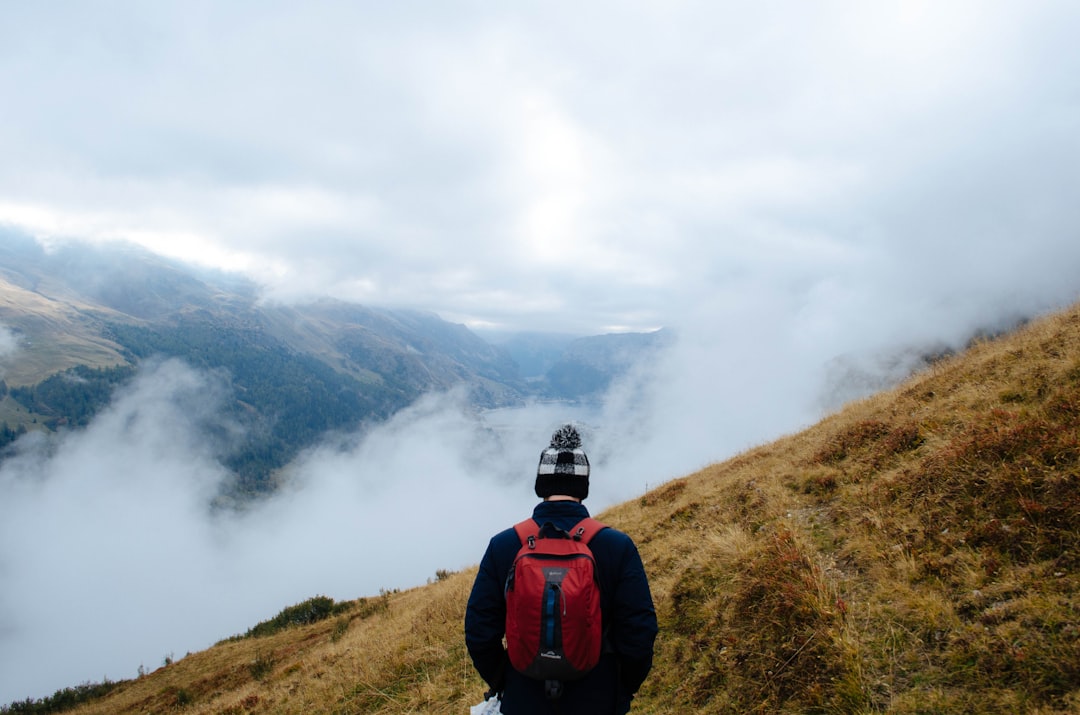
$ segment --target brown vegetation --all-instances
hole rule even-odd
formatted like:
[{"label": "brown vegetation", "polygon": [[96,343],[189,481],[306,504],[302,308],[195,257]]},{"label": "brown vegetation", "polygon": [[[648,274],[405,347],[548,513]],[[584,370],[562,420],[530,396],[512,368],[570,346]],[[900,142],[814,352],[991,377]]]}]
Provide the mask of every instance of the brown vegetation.
[{"label": "brown vegetation", "polygon": [[[809,429],[667,484],[598,516],[635,537],[650,574],[661,625],[655,668],[634,706],[637,713],[1080,713],[1080,490],[1080,308],[1074,308],[998,340],[978,344],[894,389],[854,404]],[[344,616],[266,636],[223,643],[119,687],[78,713],[460,713],[479,700],[484,688],[471,668],[462,641],[463,610],[474,573],[445,574],[429,586],[357,602]]]},{"label": "brown vegetation", "polygon": [[106,309],[82,305],[76,301],[56,300],[10,282],[0,275],[0,323],[19,337],[19,359],[0,362],[6,383],[11,386],[21,386],[34,384],[52,375],[77,366],[104,367],[127,364],[120,347],[100,335],[100,327],[94,324],[110,315]]}]

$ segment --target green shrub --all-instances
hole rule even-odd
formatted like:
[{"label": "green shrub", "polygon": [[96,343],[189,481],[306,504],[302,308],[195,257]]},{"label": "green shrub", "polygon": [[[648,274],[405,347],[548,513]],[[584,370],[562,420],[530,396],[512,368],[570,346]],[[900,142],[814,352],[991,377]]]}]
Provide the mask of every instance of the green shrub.
[{"label": "green shrub", "polygon": [[249,670],[253,678],[258,681],[263,680],[272,670],[274,666],[273,656],[265,655],[261,652],[256,654],[256,658],[249,664]]},{"label": "green shrub", "polygon": [[103,697],[120,684],[106,679],[100,683],[87,683],[77,686],[59,690],[52,696],[34,700],[29,698],[24,701],[16,702],[6,706],[0,706],[0,713],[15,715],[40,715],[62,712],[73,709],[81,704]]},{"label": "green shrub", "polygon": [[325,596],[316,596],[298,604],[287,607],[272,619],[261,622],[247,631],[244,637],[261,637],[273,634],[292,626],[312,624],[351,609],[351,603],[335,603],[333,599]]}]

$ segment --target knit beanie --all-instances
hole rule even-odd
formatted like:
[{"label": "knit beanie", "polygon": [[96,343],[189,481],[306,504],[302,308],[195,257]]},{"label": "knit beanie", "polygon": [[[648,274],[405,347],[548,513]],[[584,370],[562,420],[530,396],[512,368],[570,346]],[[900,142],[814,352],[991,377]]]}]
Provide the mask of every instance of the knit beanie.
[{"label": "knit beanie", "polygon": [[581,438],[576,428],[568,424],[556,430],[552,437],[550,446],[541,453],[534,490],[538,497],[545,498],[555,495],[565,495],[583,500],[588,496],[589,484],[589,464],[587,456],[581,447]]}]

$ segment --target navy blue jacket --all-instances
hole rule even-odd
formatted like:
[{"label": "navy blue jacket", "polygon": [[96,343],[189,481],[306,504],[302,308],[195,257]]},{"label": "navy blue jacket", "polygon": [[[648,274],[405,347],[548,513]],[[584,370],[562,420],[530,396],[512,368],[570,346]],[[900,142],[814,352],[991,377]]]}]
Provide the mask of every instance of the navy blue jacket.
[{"label": "navy blue jacket", "polygon": [[[490,686],[503,694],[502,712],[512,715],[545,715],[551,713],[562,715],[621,715],[629,711],[631,699],[651,669],[657,624],[654,606],[640,555],[630,537],[612,528],[602,529],[589,544],[595,560],[600,587],[603,628],[606,635],[605,652],[596,668],[582,679],[564,683],[564,692],[557,705],[546,699],[543,683],[522,675],[511,667],[502,642],[505,630],[505,610],[504,589],[508,572],[521,544],[512,526],[492,538],[484,555],[468,602],[465,620],[466,645],[477,671]],[[570,500],[539,503],[534,510],[533,519],[541,526],[549,522],[556,527],[567,531],[589,514],[584,505]]]}]

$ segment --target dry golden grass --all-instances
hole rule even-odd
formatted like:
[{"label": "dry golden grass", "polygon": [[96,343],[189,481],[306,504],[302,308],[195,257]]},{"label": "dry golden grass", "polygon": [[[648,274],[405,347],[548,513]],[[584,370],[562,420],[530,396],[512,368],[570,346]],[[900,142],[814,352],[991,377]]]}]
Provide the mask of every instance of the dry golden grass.
[{"label": "dry golden grass", "polygon": [[[995,341],[980,343],[892,390],[849,406],[811,428],[669,483],[598,516],[635,537],[650,575],[660,621],[655,668],[635,703],[636,713],[764,713],[1080,713],[1080,482],[1080,306]],[[463,572],[422,588],[357,602],[347,615],[266,637],[225,643],[119,687],[106,698],[76,710],[80,713],[462,713],[484,691],[464,651],[461,623],[473,572]]]},{"label": "dry golden grass", "polygon": [[0,323],[15,331],[20,337],[19,359],[3,365],[4,379],[10,386],[21,386],[34,384],[58,372],[81,365],[93,367],[109,367],[127,363],[119,346],[101,337],[92,322],[109,315],[103,309],[51,299],[11,283],[0,276]]}]

